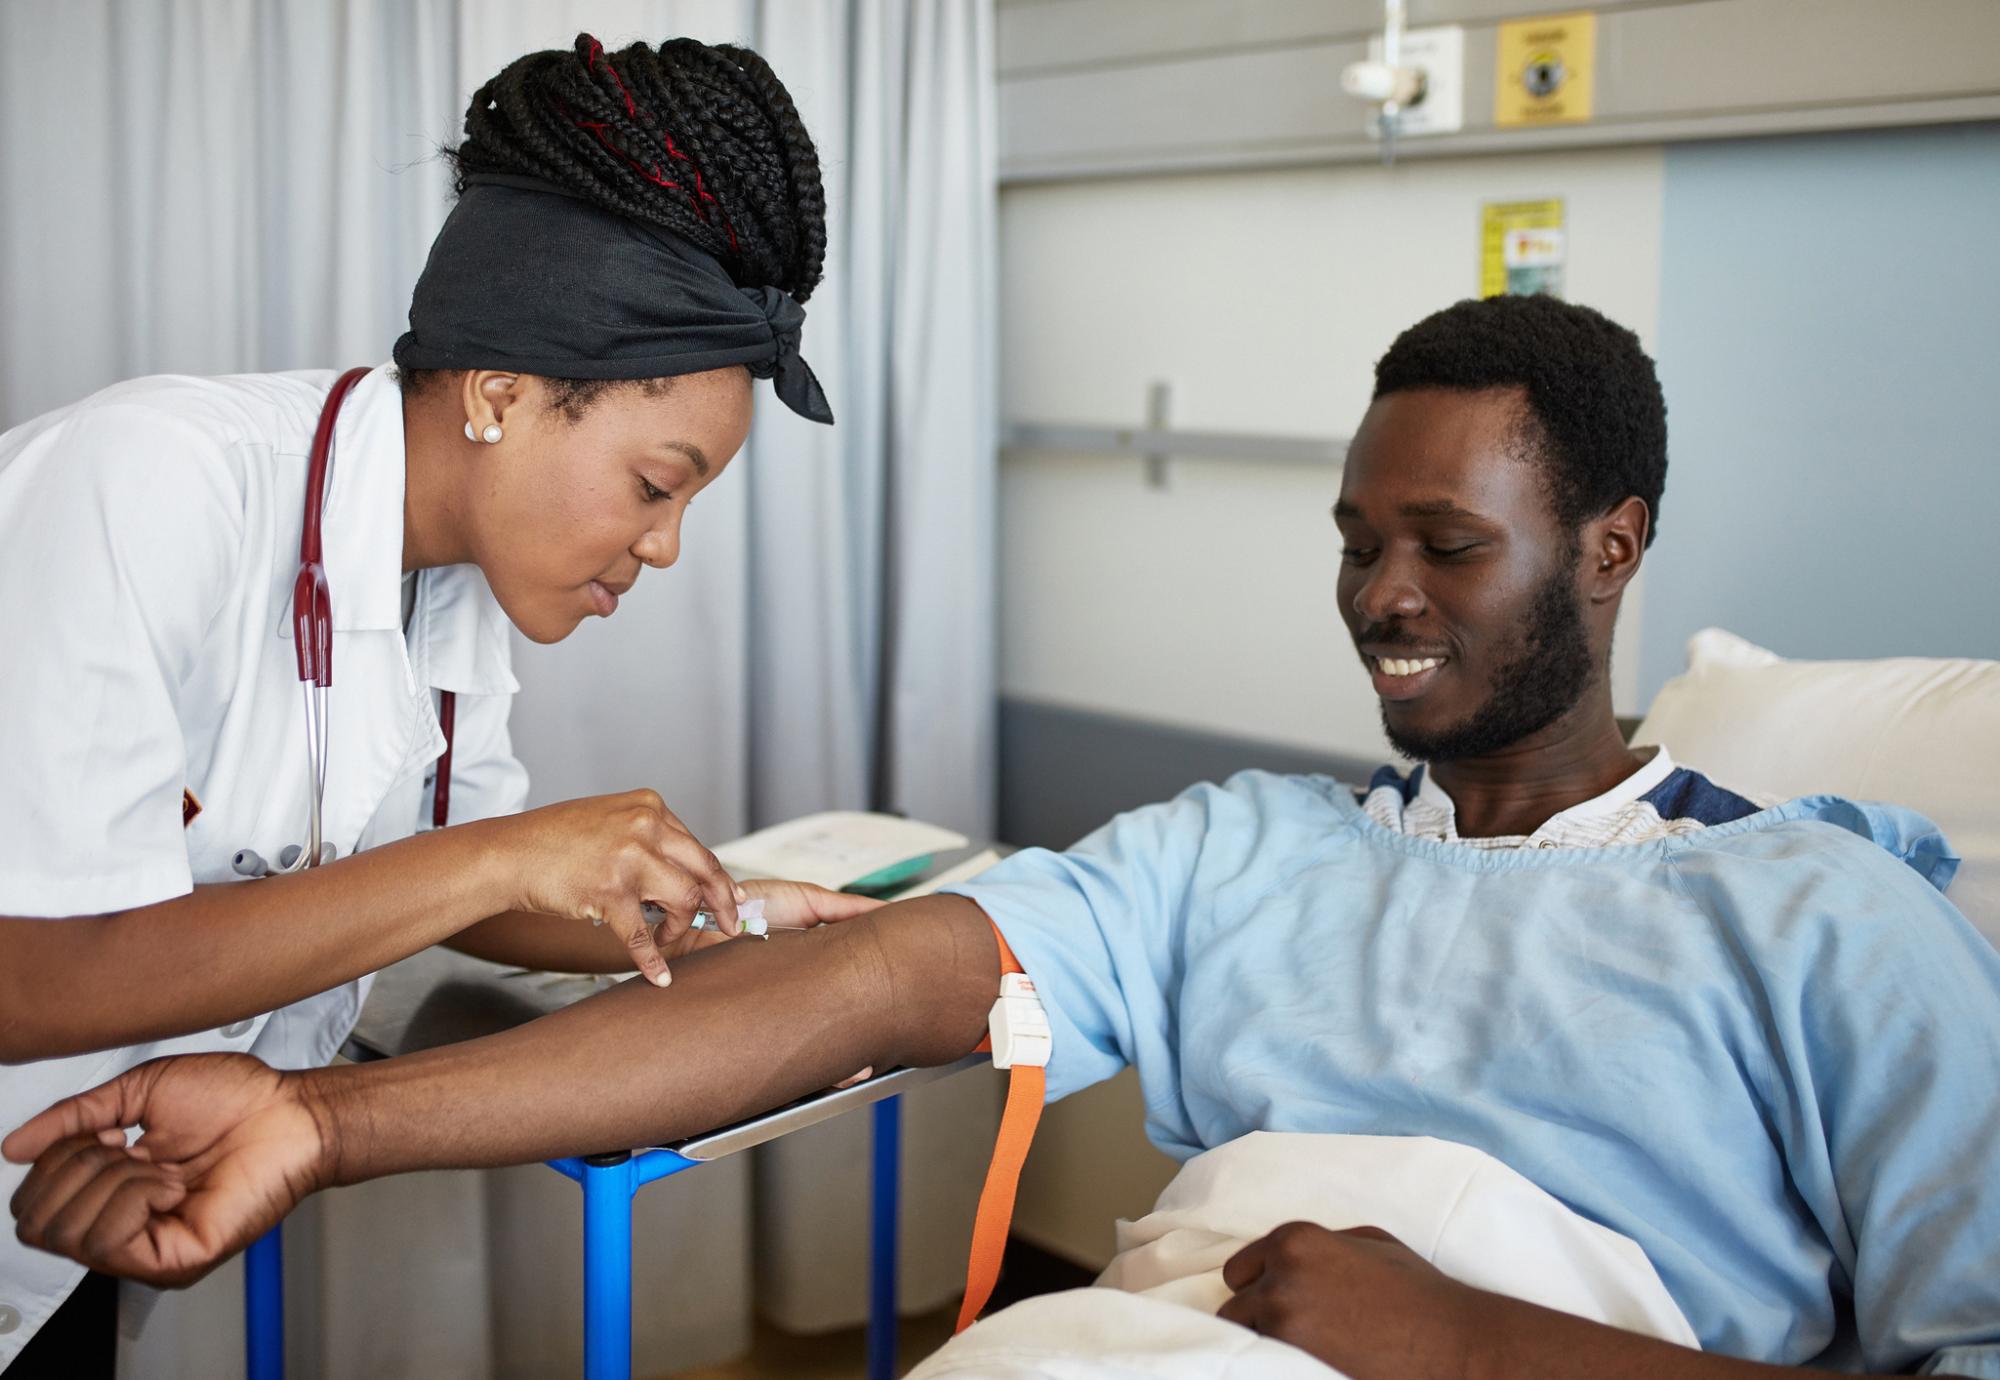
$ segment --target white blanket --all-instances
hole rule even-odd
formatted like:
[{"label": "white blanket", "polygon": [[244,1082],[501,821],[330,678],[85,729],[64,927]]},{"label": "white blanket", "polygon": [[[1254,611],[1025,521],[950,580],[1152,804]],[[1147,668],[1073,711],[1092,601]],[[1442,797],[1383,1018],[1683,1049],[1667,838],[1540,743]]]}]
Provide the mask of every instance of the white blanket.
[{"label": "white blanket", "polygon": [[1582,1218],[1504,1164],[1475,1149],[1432,1139],[1258,1132],[1189,1160],[1145,1219],[1119,1225],[1119,1253],[1094,1287],[1039,1297],[1003,1310],[959,1336],[911,1373],[910,1380],[979,1376],[1003,1380],[1327,1380],[1338,1373],[1304,1353],[1212,1316],[1230,1294],[1220,1270],[1233,1253],[1286,1221],[1308,1220],[1334,1230],[1366,1225],[1382,1227],[1457,1281],[1693,1348],[1699,1343],[1641,1249],[1628,1238]]}]

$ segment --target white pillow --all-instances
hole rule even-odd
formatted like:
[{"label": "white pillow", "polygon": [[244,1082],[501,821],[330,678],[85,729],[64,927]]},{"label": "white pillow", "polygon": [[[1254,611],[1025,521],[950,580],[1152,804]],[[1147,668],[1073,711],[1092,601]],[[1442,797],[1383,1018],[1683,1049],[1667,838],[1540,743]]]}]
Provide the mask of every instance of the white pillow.
[{"label": "white pillow", "polygon": [[1821,792],[1906,805],[1932,818],[1964,861],[1947,894],[1987,937],[2000,945],[2000,662],[1969,659],[1892,658],[1862,661],[1790,661],[1721,629],[1710,628],[1689,639],[1687,671],[1664,685],[1632,741],[1665,745],[1678,763],[1699,770],[1721,786],[1751,797],[1780,799]]}]

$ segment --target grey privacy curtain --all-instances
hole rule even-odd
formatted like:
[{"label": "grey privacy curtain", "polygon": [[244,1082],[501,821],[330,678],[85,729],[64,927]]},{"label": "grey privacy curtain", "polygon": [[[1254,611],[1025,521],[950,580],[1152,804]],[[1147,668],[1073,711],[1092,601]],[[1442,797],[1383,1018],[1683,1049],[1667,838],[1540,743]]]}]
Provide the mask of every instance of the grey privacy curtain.
[{"label": "grey privacy curtain", "polygon": [[[453,141],[471,88],[518,54],[594,32],[610,46],[683,34],[757,46],[789,86],[819,144],[831,210],[828,275],[808,305],[807,349],[840,422],[816,429],[764,398],[745,453],[688,517],[681,565],[641,581],[617,614],[551,649],[518,644],[514,741],[534,780],[534,803],[650,784],[707,839],[821,808],[889,808],[983,835],[991,828],[994,689],[994,132],[991,0],[152,0],[27,0],[0,5],[0,428],[129,376],[356,365],[386,359],[448,196],[438,147]],[[576,1364],[575,1188],[531,1167],[494,1175],[437,1175],[346,1191],[299,1214],[287,1233],[296,1374],[436,1377],[562,1373]],[[634,1321],[639,1373],[718,1360],[746,1336],[751,1208],[748,1165],[720,1163],[639,1197],[640,1271],[711,1286],[653,1293]],[[239,1277],[233,1267],[157,1307],[123,1361],[128,1375],[220,1377],[241,1373]],[[942,1186],[911,1165],[905,1280],[916,1303],[948,1294],[963,1244],[956,1221],[921,1234],[930,1205],[973,1193],[990,1088],[959,1080],[965,1156]],[[758,1214],[778,1275],[803,1282],[823,1253],[798,1232],[813,1203],[852,1192],[783,1159],[768,1167],[783,1204]],[[785,1321],[826,1324],[858,1316],[858,1298],[806,1292],[777,1301]],[[858,1274],[858,1254],[823,1277]]]}]

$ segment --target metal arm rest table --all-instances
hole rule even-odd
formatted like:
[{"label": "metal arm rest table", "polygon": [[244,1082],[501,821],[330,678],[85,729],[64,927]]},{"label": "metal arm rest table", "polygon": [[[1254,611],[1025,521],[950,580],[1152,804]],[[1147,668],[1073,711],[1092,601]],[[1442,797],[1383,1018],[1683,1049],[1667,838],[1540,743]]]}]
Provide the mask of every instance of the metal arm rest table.
[{"label": "metal arm rest table", "polygon": [[[991,1062],[979,1053],[947,1066],[890,1071],[849,1088],[822,1092],[750,1119],[663,1147],[644,1147],[549,1162],[550,1166],[580,1184],[584,1194],[584,1380],[629,1380],[631,1370],[632,1198],[647,1183],[720,1159],[866,1105],[873,1105],[870,1282],[867,1364],[870,1380],[890,1380],[894,1372],[897,1317],[897,1259],[901,1124],[899,1093]],[[566,1006],[601,987],[591,979],[527,973],[434,947],[381,971],[344,1054],[359,1061],[412,1053],[505,1030]],[[281,1380],[285,1371],[281,1228],[275,1227],[245,1253],[246,1344],[249,1380]],[[940,856],[955,862],[974,850]]]}]

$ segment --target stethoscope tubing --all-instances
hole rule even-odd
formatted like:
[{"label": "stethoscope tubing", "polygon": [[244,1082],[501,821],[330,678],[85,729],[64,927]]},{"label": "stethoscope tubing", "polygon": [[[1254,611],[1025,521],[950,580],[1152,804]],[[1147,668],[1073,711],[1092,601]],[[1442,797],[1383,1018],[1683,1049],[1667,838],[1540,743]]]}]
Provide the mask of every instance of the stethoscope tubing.
[{"label": "stethoscope tubing", "polygon": [[354,387],[372,371],[366,366],[346,370],[335,382],[319,415],[309,455],[302,521],[299,568],[294,582],[292,616],[297,666],[304,700],[305,742],[310,789],[307,845],[288,845],[274,867],[252,849],[239,850],[232,859],[232,869],[247,877],[296,873],[332,860],[337,850],[324,843],[324,796],[329,759],[333,624],[330,591],[323,558],[324,507],[334,461],[334,436],[341,408]]}]

